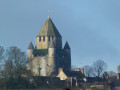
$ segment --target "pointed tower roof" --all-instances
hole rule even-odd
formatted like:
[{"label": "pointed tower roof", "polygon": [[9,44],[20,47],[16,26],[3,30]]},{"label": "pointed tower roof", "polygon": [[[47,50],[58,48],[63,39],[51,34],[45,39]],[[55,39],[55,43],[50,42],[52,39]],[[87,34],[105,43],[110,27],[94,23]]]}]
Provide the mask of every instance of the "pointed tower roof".
[{"label": "pointed tower roof", "polygon": [[53,40],[52,40],[50,44],[49,48],[55,48],[55,46]]},{"label": "pointed tower roof", "polygon": [[67,41],[66,42],[64,48],[65,49],[70,49],[70,47]]},{"label": "pointed tower roof", "polygon": [[37,34],[38,38],[40,36],[52,36],[61,37],[61,36],[57,29],[52,21],[50,17],[48,17],[40,31],[38,35]]},{"label": "pointed tower roof", "polygon": [[28,47],[28,49],[34,49],[34,47],[31,41]]}]

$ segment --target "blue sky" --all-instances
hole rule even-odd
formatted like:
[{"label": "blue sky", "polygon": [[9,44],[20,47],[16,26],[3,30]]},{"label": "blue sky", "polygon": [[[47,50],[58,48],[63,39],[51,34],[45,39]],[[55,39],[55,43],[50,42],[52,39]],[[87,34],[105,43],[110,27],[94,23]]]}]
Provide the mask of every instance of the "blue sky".
[{"label": "blue sky", "polygon": [[85,65],[92,65],[93,62],[99,59],[100,59],[104,60],[107,64],[108,66],[107,70],[109,71],[110,70],[117,71],[117,67],[120,63],[120,0],[0,0],[0,45],[5,47],[6,48],[10,46],[16,46],[20,48],[24,51],[26,52],[28,44],[29,44],[31,40],[34,44],[35,42],[35,38],[48,16],[48,10],[50,10],[50,16],[56,26],[61,34],[63,39],[63,47],[66,40],[69,42],[71,48],[72,56],[72,65],[74,65],[78,67],[82,67]]}]

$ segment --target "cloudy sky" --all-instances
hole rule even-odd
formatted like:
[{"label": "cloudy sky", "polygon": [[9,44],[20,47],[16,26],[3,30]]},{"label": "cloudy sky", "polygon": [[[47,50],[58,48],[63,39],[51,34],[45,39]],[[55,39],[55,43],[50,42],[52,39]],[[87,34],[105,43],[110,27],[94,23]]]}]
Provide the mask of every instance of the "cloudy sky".
[{"label": "cloudy sky", "polygon": [[24,51],[26,52],[27,51],[27,47],[31,40],[35,45],[35,38],[48,16],[48,10],[50,10],[50,14],[49,15],[61,34],[63,39],[63,47],[66,40],[69,42],[71,48],[72,56],[72,65],[74,65],[78,67],[82,67],[85,65],[92,65],[93,62],[100,59],[104,60],[107,64],[108,66],[107,71],[112,70],[117,72],[117,67],[120,63],[120,0],[0,0],[0,45],[5,47],[6,48],[12,46],[16,46],[20,48]]}]

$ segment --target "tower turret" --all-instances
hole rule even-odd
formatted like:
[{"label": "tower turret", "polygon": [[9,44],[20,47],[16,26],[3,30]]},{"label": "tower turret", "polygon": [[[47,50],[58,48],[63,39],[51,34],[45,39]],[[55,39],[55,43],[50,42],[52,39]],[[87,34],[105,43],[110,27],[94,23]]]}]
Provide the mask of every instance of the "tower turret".
[{"label": "tower turret", "polygon": [[48,49],[48,68],[49,66],[48,71],[48,75],[50,75],[55,72],[56,63],[55,58],[55,53],[56,51],[55,46],[53,41],[52,40]]},{"label": "tower turret", "polygon": [[71,50],[69,45],[67,41],[66,42],[64,47],[64,51],[70,56],[71,56]]},{"label": "tower turret", "polygon": [[31,41],[27,49],[27,60],[28,64],[27,62],[27,68],[28,70],[32,68],[31,67],[33,55],[34,48],[32,43]]},{"label": "tower turret", "polygon": [[54,57],[55,55],[55,46],[53,41],[52,40],[48,49],[48,53],[49,57]]},{"label": "tower turret", "polygon": [[34,47],[32,43],[31,41],[27,49],[27,58],[29,58],[33,56]]},{"label": "tower turret", "polygon": [[66,42],[64,47],[65,57],[66,62],[65,60],[66,64],[66,69],[70,71],[71,69],[71,50],[69,45],[67,41]]}]

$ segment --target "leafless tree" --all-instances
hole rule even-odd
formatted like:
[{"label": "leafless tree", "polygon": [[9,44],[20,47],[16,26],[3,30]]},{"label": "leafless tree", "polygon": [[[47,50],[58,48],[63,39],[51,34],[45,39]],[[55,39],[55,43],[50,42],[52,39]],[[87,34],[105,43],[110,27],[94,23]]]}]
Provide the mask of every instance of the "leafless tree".
[{"label": "leafless tree", "polygon": [[3,59],[4,55],[4,51],[5,51],[3,47],[1,45],[0,47],[0,61]]},{"label": "leafless tree", "polygon": [[102,60],[96,60],[98,61],[94,62],[92,68],[93,66],[93,71],[94,75],[98,76],[99,77],[104,71],[107,67],[107,64]]},{"label": "leafless tree", "polygon": [[86,77],[94,76],[93,75],[93,68],[91,66],[87,65],[85,66],[84,67],[84,73]]},{"label": "leafless tree", "polygon": [[1,45],[0,47],[0,75],[1,75],[3,67],[2,68],[4,61],[4,51],[5,51],[3,47]]},{"label": "leafless tree", "polygon": [[14,72],[13,68],[14,70],[12,60],[6,60],[4,65],[4,69],[2,75],[5,77],[12,77],[14,73]]},{"label": "leafless tree", "polygon": [[120,72],[120,66],[119,64],[117,68],[118,72],[119,74]]},{"label": "leafless tree", "polygon": [[[24,72],[25,74],[26,67],[27,61],[26,63],[27,59],[26,61],[26,56],[24,52],[22,52],[19,48],[15,47],[11,47],[7,49],[6,53],[6,57],[7,61],[5,63],[4,71],[5,71],[7,75],[8,73],[8,76],[18,77],[22,75]],[[11,75],[12,74],[14,75]]]}]

